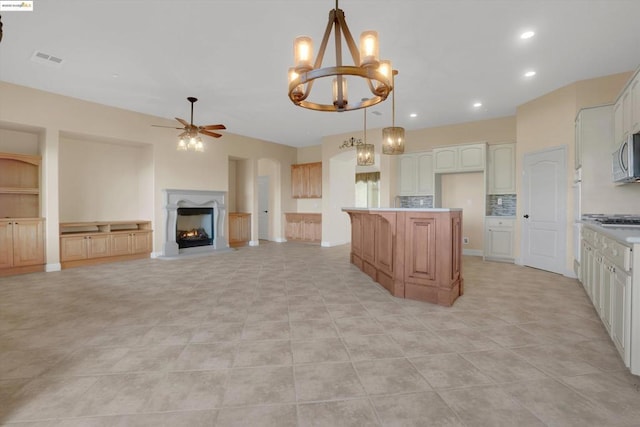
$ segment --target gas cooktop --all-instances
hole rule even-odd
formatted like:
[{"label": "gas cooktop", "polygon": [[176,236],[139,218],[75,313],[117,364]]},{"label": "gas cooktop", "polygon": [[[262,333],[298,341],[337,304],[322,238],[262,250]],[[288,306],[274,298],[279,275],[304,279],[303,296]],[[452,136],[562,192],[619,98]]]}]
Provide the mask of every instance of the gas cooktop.
[{"label": "gas cooktop", "polygon": [[610,217],[597,217],[592,219],[597,222],[604,227],[640,227],[640,217],[631,217],[614,216]]}]

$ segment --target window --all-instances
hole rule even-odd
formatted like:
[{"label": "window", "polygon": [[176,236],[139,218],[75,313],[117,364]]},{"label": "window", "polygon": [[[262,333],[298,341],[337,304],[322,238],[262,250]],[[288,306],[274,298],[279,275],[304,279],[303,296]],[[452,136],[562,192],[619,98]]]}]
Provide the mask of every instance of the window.
[{"label": "window", "polygon": [[364,207],[375,208],[379,207],[379,194],[380,172],[370,172],[366,173],[356,173],[356,187],[355,192],[356,194],[355,207]]}]

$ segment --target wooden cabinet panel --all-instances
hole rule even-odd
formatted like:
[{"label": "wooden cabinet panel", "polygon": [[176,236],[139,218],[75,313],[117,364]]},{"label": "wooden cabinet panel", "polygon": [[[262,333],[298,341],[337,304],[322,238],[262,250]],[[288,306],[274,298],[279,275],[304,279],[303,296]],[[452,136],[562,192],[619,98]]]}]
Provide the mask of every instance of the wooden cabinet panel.
[{"label": "wooden cabinet panel", "polygon": [[285,236],[287,240],[319,243],[321,239],[322,218],[321,214],[311,213],[286,213],[285,216],[286,223],[285,230]]},{"label": "wooden cabinet panel", "polygon": [[78,260],[82,260],[87,258],[87,254],[86,245],[87,245],[85,236],[65,236],[60,239],[61,246],[60,251],[60,257],[62,262]]},{"label": "wooden cabinet panel", "polygon": [[0,153],[0,218],[38,218],[40,214],[39,201],[39,194],[40,170],[41,158],[38,156],[8,153]]},{"label": "wooden cabinet panel", "polygon": [[422,211],[342,209],[350,215],[352,229],[351,262],[397,297],[426,301],[446,306],[450,306],[463,291],[461,234],[462,226],[462,213],[458,211]]},{"label": "wooden cabinet panel", "polygon": [[149,256],[152,249],[152,236],[151,223],[147,221],[117,221],[113,222],[86,222],[60,223],[60,247],[62,268],[65,268],[109,262],[144,258]]},{"label": "wooden cabinet panel", "polygon": [[612,301],[611,326],[611,338],[626,364],[628,367],[630,360],[630,348],[631,304],[631,276],[623,271],[616,271],[614,274],[614,279],[612,283],[611,296]]},{"label": "wooden cabinet panel", "polygon": [[614,106],[614,138],[613,145],[611,148],[612,152],[616,150],[619,146],[623,140],[623,116],[622,99],[619,99]]},{"label": "wooden cabinet panel", "polygon": [[233,247],[245,245],[251,240],[251,213],[229,213],[229,244]]},{"label": "wooden cabinet panel", "polygon": [[292,198],[322,198],[322,162],[313,162],[315,163],[295,164],[291,166],[291,178]]},{"label": "wooden cabinet panel", "polygon": [[128,255],[131,251],[131,244],[130,237],[128,233],[114,233],[110,235],[111,243],[111,252],[113,256],[122,255]]},{"label": "wooden cabinet panel", "polygon": [[31,220],[21,219],[14,222],[14,228],[13,232],[14,242],[14,266],[18,267],[44,264],[44,245],[43,220]]},{"label": "wooden cabinet panel", "polygon": [[4,269],[13,267],[13,227],[11,221],[0,221],[0,269]]},{"label": "wooden cabinet panel", "polygon": [[485,236],[484,255],[485,259],[509,260],[510,262],[514,257],[514,230],[515,220],[511,219],[493,218],[487,218],[485,225]]}]

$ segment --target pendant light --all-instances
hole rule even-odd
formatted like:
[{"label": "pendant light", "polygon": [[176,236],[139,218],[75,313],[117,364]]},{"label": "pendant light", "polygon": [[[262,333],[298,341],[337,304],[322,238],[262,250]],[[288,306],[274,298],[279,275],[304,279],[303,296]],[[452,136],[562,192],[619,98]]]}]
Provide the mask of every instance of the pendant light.
[{"label": "pendant light", "polygon": [[382,154],[395,155],[404,153],[405,139],[405,128],[395,126],[395,76],[399,72],[396,70],[392,70],[392,87],[394,88],[392,92],[392,127],[387,127],[382,130]]}]

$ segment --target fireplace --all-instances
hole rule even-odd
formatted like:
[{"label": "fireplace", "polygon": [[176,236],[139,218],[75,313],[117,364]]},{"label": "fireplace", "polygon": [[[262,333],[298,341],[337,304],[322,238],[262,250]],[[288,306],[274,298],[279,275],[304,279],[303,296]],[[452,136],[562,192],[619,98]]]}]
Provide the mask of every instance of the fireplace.
[{"label": "fireplace", "polygon": [[193,247],[213,245],[214,230],[213,219],[213,208],[177,208],[176,235],[176,241],[180,249]]},{"label": "fireplace", "polygon": [[165,209],[166,213],[165,234],[165,241],[163,245],[163,257],[172,257],[197,252],[205,252],[221,250],[228,250],[229,246],[225,233],[224,223],[226,214],[226,208],[225,204],[226,192],[193,190],[178,190],[168,189],[163,191],[165,195]]}]

